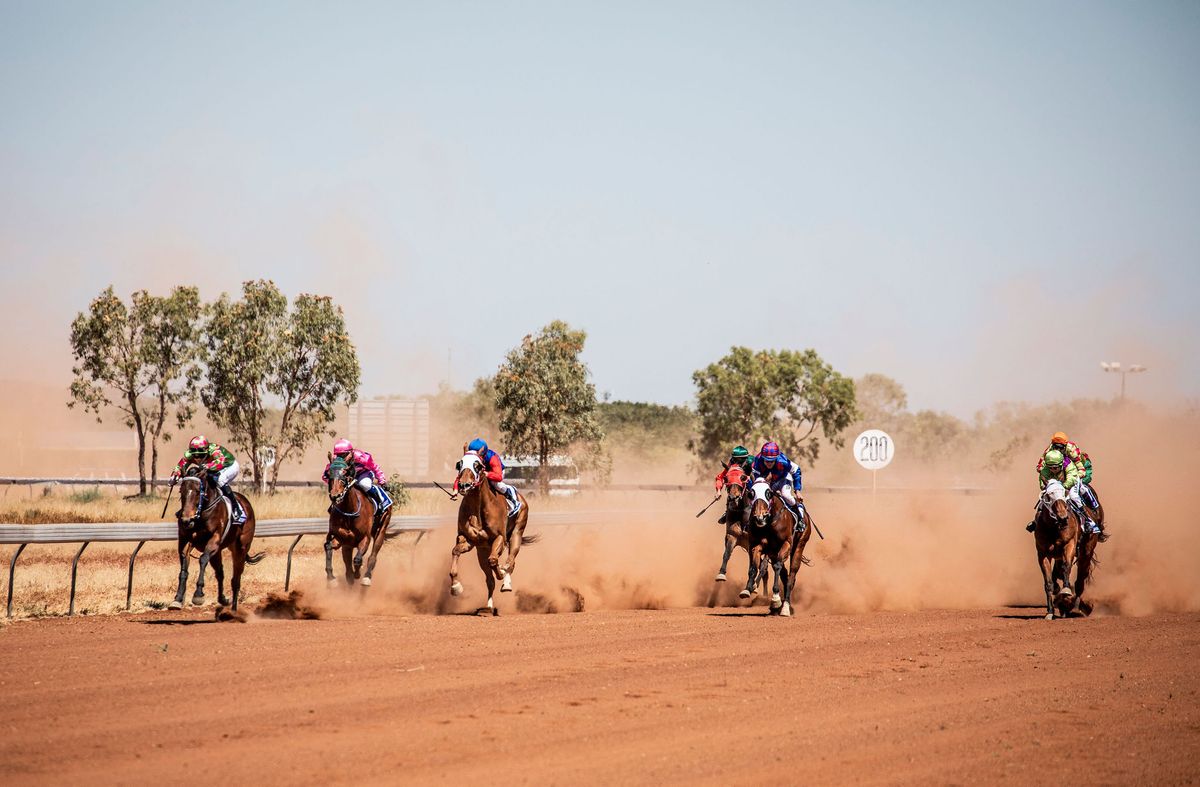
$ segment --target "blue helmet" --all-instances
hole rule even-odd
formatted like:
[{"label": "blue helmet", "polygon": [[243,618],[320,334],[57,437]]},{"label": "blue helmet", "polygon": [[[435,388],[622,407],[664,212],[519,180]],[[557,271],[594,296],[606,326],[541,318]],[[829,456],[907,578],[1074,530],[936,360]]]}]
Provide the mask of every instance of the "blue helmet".
[{"label": "blue helmet", "polygon": [[486,442],[480,438],[475,438],[468,444],[468,451],[472,451],[481,454],[485,453],[488,449]]}]

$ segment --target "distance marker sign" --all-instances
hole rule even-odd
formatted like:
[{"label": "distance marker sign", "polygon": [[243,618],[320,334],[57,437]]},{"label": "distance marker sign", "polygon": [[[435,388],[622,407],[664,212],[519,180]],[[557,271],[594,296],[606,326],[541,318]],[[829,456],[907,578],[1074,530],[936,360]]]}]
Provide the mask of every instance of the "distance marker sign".
[{"label": "distance marker sign", "polygon": [[853,448],[855,459],[863,468],[874,471],[887,466],[892,460],[894,456],[894,444],[887,432],[877,429],[870,429],[863,432],[855,439]]}]

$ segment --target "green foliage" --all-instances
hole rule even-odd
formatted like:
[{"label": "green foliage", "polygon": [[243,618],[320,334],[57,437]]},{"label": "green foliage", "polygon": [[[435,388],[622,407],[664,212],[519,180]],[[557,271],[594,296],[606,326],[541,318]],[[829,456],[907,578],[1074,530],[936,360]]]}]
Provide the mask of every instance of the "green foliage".
[{"label": "green foliage", "polygon": [[837,372],[811,349],[802,351],[753,351],[744,347],[733,347],[725,357],[692,375],[697,389],[697,413],[699,420],[699,436],[690,445],[703,462],[714,463],[723,458],[732,446],[741,443],[754,450],[753,444],[767,438],[775,439],[793,459],[812,461],[820,455],[818,437],[822,436],[837,448],[843,444],[842,433],[856,415],[854,382]]},{"label": "green foliage", "polygon": [[92,487],[70,494],[67,499],[73,503],[85,504],[94,502],[105,497],[98,487]]},{"label": "green foliage", "polygon": [[597,418],[608,442],[613,446],[627,449],[641,455],[649,456],[665,447],[685,447],[690,439],[695,435],[698,425],[696,414],[687,406],[671,406],[641,402],[613,401],[599,403],[597,407]]},{"label": "green foliage", "polygon": [[[312,442],[329,431],[338,403],[354,403],[361,375],[356,351],[346,331],[342,310],[326,296],[298,295],[289,312],[287,300],[273,282],[261,280],[244,283],[242,300],[232,302],[225,294],[209,308],[206,336],[210,356],[202,399],[213,421],[229,432],[234,443],[255,458],[261,446],[276,445],[276,460],[271,473],[272,492],[282,464],[301,453]],[[260,486],[265,482],[261,469],[255,462],[254,479]],[[276,417],[269,417],[268,405],[275,404]]]},{"label": "green foliage", "polygon": [[604,435],[596,419],[596,394],[586,366],[579,358],[586,339],[586,332],[573,330],[563,321],[553,321],[535,335],[525,336],[520,347],[511,350],[494,378],[495,406],[500,414],[499,427],[506,440],[506,453],[532,456],[538,458],[540,487],[543,495],[549,492],[549,478],[545,468],[549,457],[577,443],[597,444]]},{"label": "green foliage", "polygon": [[156,477],[159,440],[171,439],[164,426],[172,410],[180,429],[193,415],[202,352],[198,343],[199,297],[195,287],[176,287],[168,297],[154,296],[142,289],[134,293],[129,307],[109,287],[92,301],[87,312],[79,313],[71,325],[70,341],[75,362],[68,406],[81,406],[85,412],[95,413],[99,422],[108,406],[123,414],[124,423],[135,431],[138,443],[139,494],[146,494],[145,442],[149,435],[152,454],[151,473]]},{"label": "green foliage", "polygon": [[385,490],[392,499],[394,506],[398,509],[407,506],[411,501],[411,493],[399,475],[394,473],[390,477],[384,485]]}]

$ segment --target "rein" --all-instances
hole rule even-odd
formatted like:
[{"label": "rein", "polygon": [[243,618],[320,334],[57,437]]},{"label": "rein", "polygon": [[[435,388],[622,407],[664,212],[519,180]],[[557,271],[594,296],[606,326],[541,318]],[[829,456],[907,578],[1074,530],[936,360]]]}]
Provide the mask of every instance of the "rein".
[{"label": "rein", "polygon": [[338,506],[345,498],[349,492],[350,487],[348,485],[341,495],[332,500],[331,510],[336,513],[344,517],[353,519],[358,517],[362,509],[362,499],[358,499],[358,506],[354,512],[348,512],[341,510]]}]

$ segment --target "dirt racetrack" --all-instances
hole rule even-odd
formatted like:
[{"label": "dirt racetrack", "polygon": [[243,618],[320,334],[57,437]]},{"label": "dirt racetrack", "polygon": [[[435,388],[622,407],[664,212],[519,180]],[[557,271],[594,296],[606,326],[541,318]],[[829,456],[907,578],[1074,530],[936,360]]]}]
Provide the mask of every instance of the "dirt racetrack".
[{"label": "dirt racetrack", "polygon": [[438,783],[983,783],[1185,783],[1200,780],[1200,614],[1171,614],[1046,622],[1038,609],[1012,607],[975,610],[800,615],[792,620],[763,618],[761,609],[606,610],[559,615],[344,615],[331,620],[213,623],[210,611],[22,622],[0,629],[0,775],[5,783],[295,782]]}]

